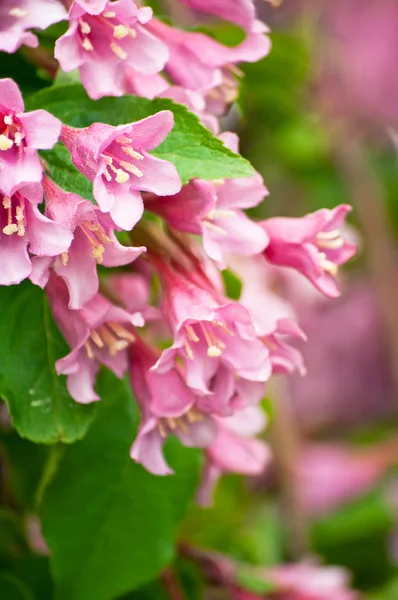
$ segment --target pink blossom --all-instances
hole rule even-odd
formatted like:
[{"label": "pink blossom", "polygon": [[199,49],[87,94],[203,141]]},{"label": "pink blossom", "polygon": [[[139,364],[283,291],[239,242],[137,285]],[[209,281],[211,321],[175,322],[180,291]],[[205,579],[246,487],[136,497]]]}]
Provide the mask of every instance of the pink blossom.
[{"label": "pink blossom", "polygon": [[[217,262],[219,267],[226,268],[226,256],[231,253],[244,256],[249,256],[261,253],[268,244],[268,236],[263,228],[246,216],[243,210],[258,205],[268,193],[260,176],[257,172],[254,176],[247,178],[228,179],[210,182],[198,180],[193,180],[183,187],[179,193],[171,197],[158,198],[148,197],[146,201],[146,208],[155,212],[164,218],[174,227],[179,230],[202,236],[204,249],[208,256]],[[236,135],[231,133],[224,133],[220,137],[228,148],[238,152],[238,140]]]},{"label": "pink blossom", "polygon": [[0,7],[0,51],[11,53],[15,52],[21,45],[33,47],[38,47],[38,39],[29,29],[45,29],[52,24],[58,22],[67,18],[67,12],[61,2],[50,0],[1,0]]},{"label": "pink blossom", "polygon": [[167,89],[158,94],[160,97],[169,98],[176,102],[187,106],[189,110],[198,116],[202,124],[206,127],[216,136],[219,132],[219,126],[218,119],[214,116],[206,111],[206,104],[205,100],[201,94],[192,90],[186,89],[180,86],[169,86]]},{"label": "pink blossom", "polygon": [[163,300],[162,311],[171,329],[174,339],[172,346],[164,351],[156,366],[157,372],[165,372],[173,366],[178,355],[182,358],[186,367],[186,379],[189,386],[198,393],[204,395],[211,393],[209,386],[220,365],[233,370],[237,377],[254,382],[265,382],[270,376],[269,352],[257,338],[248,311],[238,303],[225,298],[217,299],[215,291],[205,290],[174,271],[165,263],[159,261],[157,265],[163,288]]},{"label": "pink blossom", "polygon": [[252,24],[255,18],[255,9],[253,0],[183,0],[183,2],[196,11],[212,14],[224,19],[228,20],[246,29]]},{"label": "pink blossom", "polygon": [[272,283],[269,271],[270,268],[260,255],[245,258],[228,256],[228,266],[240,279],[242,283],[242,289],[239,301],[249,312],[257,335],[269,350],[273,374],[289,374],[297,371],[303,376],[306,372],[301,352],[290,343],[292,338],[300,339],[306,341],[307,337],[298,325],[295,319],[295,314],[290,303],[272,291]]},{"label": "pink blossom", "polygon": [[76,194],[70,193],[60,188],[46,176],[43,181],[46,199],[46,214],[52,219],[60,223],[73,234],[73,240],[69,249],[56,257],[48,259],[34,259],[34,270],[32,280],[43,288],[47,283],[49,275],[49,268],[53,267],[56,274],[64,279],[69,291],[69,309],[81,309],[97,294],[99,287],[97,268],[97,264],[102,264],[107,267],[113,267],[127,264],[134,261],[146,248],[125,247],[120,244],[114,234],[115,226],[109,215],[101,213],[90,201],[84,200]]},{"label": "pink blossom", "polygon": [[42,187],[38,182],[30,184],[21,184],[13,188],[10,195],[0,192],[0,259],[1,263],[0,276],[0,285],[9,285],[19,283],[30,275],[32,270],[32,262],[29,252],[40,257],[52,257],[66,251],[70,245],[72,238],[71,233],[61,224],[52,220],[41,214],[37,205],[41,203],[43,194]]},{"label": "pink blossom", "polygon": [[22,183],[40,182],[42,175],[42,170],[39,158],[36,149],[51,149],[57,141],[61,131],[61,125],[60,121],[44,110],[40,110],[24,113],[24,103],[18,87],[13,79],[6,79],[0,79],[0,188],[6,195],[10,195],[12,189]]},{"label": "pink blossom", "polygon": [[176,29],[153,18],[148,28],[168,46],[170,56],[165,68],[166,72],[176,84],[189,89],[199,91],[204,94],[210,90],[213,96],[217,101],[218,112],[220,112],[226,103],[230,103],[236,99],[238,86],[234,75],[239,74],[234,65],[243,62],[255,62],[267,55],[270,50],[270,40],[265,34],[269,31],[267,27],[258,21],[254,21],[246,38],[242,43],[234,47],[228,47],[201,33],[193,32],[187,32]]},{"label": "pink blossom", "polygon": [[277,587],[278,597],[283,600],[358,600],[357,593],[348,589],[349,583],[348,573],[342,568],[329,566],[323,567],[315,564],[308,563],[290,564],[278,566],[265,572],[265,579]]},{"label": "pink blossom", "polygon": [[145,26],[152,19],[152,11],[149,7],[138,8],[132,0],[118,0],[114,2],[106,2],[100,1],[88,3],[81,0],[74,0],[69,15],[70,25],[68,31],[56,41],[55,56],[65,72],[79,69],[82,82],[91,98],[96,99],[106,95],[119,96],[124,95],[123,83],[126,66],[145,74],[153,74],[159,72],[166,63],[168,56],[167,48],[162,42],[148,32]]},{"label": "pink blossom", "polygon": [[109,212],[116,225],[126,230],[131,230],[143,214],[143,203],[139,190],[149,191],[159,195],[174,194],[180,190],[181,182],[175,166],[170,162],[156,158],[148,153],[161,144],[173,127],[173,114],[169,111],[163,111],[137,122],[116,127],[100,123],[94,123],[87,128],[77,129],[65,126],[62,129],[61,138],[71,154],[72,162],[93,184],[94,197],[102,212]]},{"label": "pink blossom", "polygon": [[131,94],[152,99],[159,95],[169,88],[169,84],[165,78],[160,74],[144,74],[136,70],[130,68],[126,68],[124,73],[123,88],[125,94]]},{"label": "pink blossom", "polygon": [[267,445],[254,437],[266,427],[266,418],[264,412],[258,407],[253,406],[226,418],[215,417],[217,428],[217,434],[215,440],[206,450],[206,463],[203,474],[201,486],[198,492],[197,499],[198,503],[204,506],[212,504],[215,487],[219,479],[223,473],[236,473],[246,475],[258,475],[262,473],[271,460],[271,454]]},{"label": "pink blossom", "polygon": [[195,396],[186,384],[178,367],[170,369],[167,373],[159,374],[151,370],[157,359],[157,354],[147,345],[137,337],[136,343],[130,347],[130,370],[132,387],[140,407],[142,420],[137,437],[131,449],[131,458],[140,463],[149,471],[157,475],[165,475],[173,472],[167,464],[163,455],[162,448],[165,439],[171,434],[176,435],[185,446],[192,447],[207,447],[213,439],[215,434],[215,427],[211,419],[195,409]]},{"label": "pink blossom", "polygon": [[272,218],[262,222],[262,226],[270,238],[270,242],[265,251],[265,257],[273,264],[296,269],[309,279],[315,287],[329,297],[337,297],[339,293],[335,280],[338,270],[338,266],[348,261],[356,252],[356,247],[344,239],[339,231],[343,224],[347,214],[352,209],[347,205],[340,205],[333,209],[321,209],[302,218]]},{"label": "pink blossom", "polygon": [[133,326],[140,326],[144,323],[139,313],[132,314],[114,305],[98,293],[83,309],[71,311],[68,307],[69,295],[64,281],[51,272],[46,289],[53,315],[71,350],[69,354],[56,362],[57,373],[67,375],[67,388],[73,399],[77,402],[87,404],[100,399],[94,389],[95,379],[101,363],[112,371],[117,377],[121,378],[127,370],[127,356],[126,349],[135,339]]}]

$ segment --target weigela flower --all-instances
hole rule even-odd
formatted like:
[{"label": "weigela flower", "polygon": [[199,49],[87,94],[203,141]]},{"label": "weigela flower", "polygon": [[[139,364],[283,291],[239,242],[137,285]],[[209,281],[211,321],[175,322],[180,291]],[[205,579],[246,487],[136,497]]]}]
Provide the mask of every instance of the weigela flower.
[{"label": "weigela flower", "polygon": [[201,33],[178,30],[156,19],[152,19],[148,28],[168,46],[170,56],[165,67],[167,73],[174,83],[188,89],[199,91],[203,93],[212,90],[218,101],[222,99],[229,103],[236,99],[237,91],[237,84],[233,76],[236,72],[235,65],[242,62],[255,62],[264,57],[270,50],[270,39],[265,35],[270,30],[259,21],[254,21],[246,38],[242,43],[234,47],[228,47]]},{"label": "weigela flower", "polygon": [[160,74],[144,74],[134,69],[126,68],[124,73],[123,88],[125,94],[130,94],[152,99],[159,95],[169,88],[169,82]]},{"label": "weigela flower", "polygon": [[297,371],[303,376],[306,372],[301,352],[290,343],[291,338],[300,339],[306,341],[307,337],[298,325],[295,319],[295,315],[291,304],[272,291],[272,282],[269,272],[270,268],[260,255],[244,258],[229,255],[228,260],[228,266],[240,279],[242,283],[242,289],[239,301],[249,312],[257,335],[263,342],[269,350],[273,374],[287,374]]},{"label": "weigela flower", "polygon": [[38,47],[38,38],[28,29],[45,29],[51,25],[67,18],[67,12],[61,2],[50,0],[1,0],[0,7],[0,51],[11,53],[15,52],[21,45],[33,47]]},{"label": "weigela flower", "polygon": [[90,3],[79,0],[74,0],[69,14],[70,26],[67,32],[56,41],[55,56],[65,72],[79,69],[82,82],[90,97],[96,99],[106,95],[121,96],[124,92],[123,87],[124,73],[127,66],[145,74],[151,74],[159,72],[167,61],[168,53],[166,46],[146,30],[145,26],[152,17],[152,10],[148,7],[138,8],[132,0],[118,0],[114,2],[99,0]]},{"label": "weigela flower", "polygon": [[271,453],[267,445],[254,437],[264,430],[267,422],[264,412],[258,407],[252,406],[227,418],[214,417],[217,428],[215,440],[206,450],[206,462],[203,473],[202,480],[197,496],[197,500],[203,507],[212,504],[215,486],[223,473],[236,473],[246,475],[258,475],[262,473],[271,460]]},{"label": "weigela flower", "polygon": [[72,311],[68,309],[69,295],[64,281],[51,272],[49,281],[46,287],[46,291],[54,317],[71,350],[69,354],[56,362],[56,369],[58,374],[63,374],[67,376],[67,388],[70,394],[75,401],[86,404],[100,399],[94,389],[95,379],[101,363],[121,379],[128,367],[126,349],[135,339],[133,326],[140,326],[144,324],[140,313],[132,314],[112,304],[99,293],[82,309]]},{"label": "weigela flower", "polygon": [[61,139],[71,153],[72,162],[93,184],[94,197],[102,212],[109,212],[116,225],[126,230],[131,230],[143,214],[143,203],[139,190],[149,191],[159,195],[167,195],[177,193],[181,188],[181,182],[175,166],[170,162],[156,158],[148,153],[162,143],[174,125],[173,113],[169,111],[162,111],[154,115],[137,122],[126,125],[114,126],[95,122],[87,128],[77,129],[66,126],[62,127]]},{"label": "weigela flower", "polygon": [[157,354],[141,340],[137,336],[136,343],[130,347],[130,371],[132,387],[140,407],[141,413],[141,423],[137,437],[131,448],[131,458],[140,463],[149,471],[158,475],[165,475],[173,472],[165,461],[162,449],[165,439],[171,434],[177,436],[184,445],[190,447],[206,447],[213,441],[215,434],[215,426],[213,421],[195,408],[195,396],[185,383],[181,372],[177,366],[162,374],[154,372],[150,369],[157,360]]},{"label": "weigela flower", "polygon": [[197,11],[215,15],[219,17],[230,21],[246,29],[250,27],[255,18],[255,9],[253,0],[181,0],[186,4],[193,9]]},{"label": "weigela flower", "polygon": [[169,86],[157,95],[164,98],[169,98],[178,103],[187,106],[189,110],[198,116],[202,124],[206,127],[216,136],[219,132],[219,123],[217,118],[206,111],[206,104],[205,100],[201,94],[192,90],[186,89],[180,86]]},{"label": "weigela flower", "polygon": [[269,378],[271,370],[268,351],[262,342],[257,339],[248,311],[240,304],[222,297],[218,300],[216,291],[205,290],[174,271],[163,261],[159,261],[157,266],[163,289],[163,300],[162,311],[171,329],[174,339],[172,346],[163,352],[154,369],[158,372],[166,372],[174,366],[177,357],[181,357],[185,365],[187,384],[197,393],[204,396],[212,394],[211,384],[220,366],[233,371],[235,377],[252,382],[264,382]]},{"label": "weigela flower", "polygon": [[0,285],[9,285],[19,283],[30,275],[32,270],[32,260],[29,253],[35,254],[40,257],[52,257],[68,250],[72,239],[72,234],[61,224],[56,222],[41,214],[37,205],[42,202],[43,192],[41,184],[37,183],[21,184],[12,189],[10,195],[0,192],[0,258],[1,262],[0,277]]},{"label": "weigela flower", "polygon": [[330,297],[338,297],[339,291],[335,279],[338,272],[338,266],[343,264],[356,254],[356,246],[346,241],[341,234],[340,230],[351,207],[347,205],[340,205],[333,209],[321,209],[302,218],[272,218],[260,223],[269,237],[270,241],[264,252],[265,258],[275,265],[294,268],[308,278],[317,289]]},{"label": "weigela flower", "polygon": [[5,194],[10,195],[12,189],[22,183],[40,182],[42,175],[42,168],[36,149],[51,149],[58,140],[61,130],[61,122],[53,116],[44,110],[40,110],[24,113],[24,103],[18,87],[12,79],[0,79],[0,188]]},{"label": "weigela flower", "polygon": [[[198,180],[193,180],[183,187],[181,191],[172,197],[155,198],[150,196],[146,200],[146,208],[155,212],[164,218],[175,228],[182,231],[202,236],[203,247],[208,256],[217,262],[219,267],[226,268],[226,255],[231,254],[249,256],[261,253],[268,244],[268,236],[262,227],[247,217],[243,210],[258,205],[268,193],[263,183],[262,177],[257,173],[249,178],[228,179],[210,182]],[[220,136],[226,146],[236,152],[238,148],[238,139],[236,135],[231,133],[225,133]]]},{"label": "weigela flower", "polygon": [[127,264],[135,260],[146,248],[125,247],[120,244],[114,234],[115,226],[109,215],[101,213],[90,201],[84,200],[76,194],[70,193],[60,188],[52,181],[45,176],[43,183],[46,200],[46,215],[61,224],[73,234],[73,240],[68,250],[54,258],[33,259],[34,269],[31,279],[42,287],[46,286],[49,275],[49,268],[53,267],[56,274],[64,279],[69,291],[69,309],[80,309],[95,296],[99,288],[97,269],[97,264],[102,264],[107,267],[114,267]]}]

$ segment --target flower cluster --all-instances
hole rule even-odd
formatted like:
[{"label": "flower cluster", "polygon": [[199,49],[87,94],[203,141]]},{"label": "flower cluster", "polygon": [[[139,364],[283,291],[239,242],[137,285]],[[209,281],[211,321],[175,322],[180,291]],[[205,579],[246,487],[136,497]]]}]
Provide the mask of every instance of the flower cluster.
[{"label": "flower cluster", "polygon": [[[198,500],[208,502],[215,481],[224,472],[259,474],[270,459],[267,446],[255,437],[266,425],[259,406],[272,373],[305,372],[301,356],[289,340],[306,337],[296,323],[290,306],[272,291],[269,282],[271,270],[294,269],[306,277],[318,290],[331,297],[338,295],[337,268],[355,254],[355,247],[346,240],[341,230],[349,207],[344,205],[331,210],[324,209],[302,218],[274,218],[256,223],[244,210],[258,206],[268,194],[261,176],[209,181],[194,179],[183,186],[175,166],[150,154],[163,142],[173,128],[173,114],[166,110],[139,121],[115,126],[96,122],[85,128],[70,127],[43,110],[25,113],[21,94],[12,79],[0,79],[0,251],[2,262],[0,285],[12,285],[28,278],[45,290],[56,321],[71,351],[56,363],[56,373],[66,375],[68,391],[77,403],[99,402],[95,377],[103,364],[121,378],[128,372],[142,418],[130,455],[152,473],[163,475],[172,472],[161,451],[167,436],[176,435],[184,445],[205,448],[205,473]],[[238,138],[234,133],[220,132],[219,118],[237,97],[241,62],[257,61],[271,50],[266,27],[257,20],[253,0],[182,0],[188,8],[230,20],[244,29],[245,39],[237,46],[227,47],[202,33],[183,31],[154,18],[151,9],[128,0],[76,0],[64,3],[44,0],[5,0],[0,7],[1,49],[12,52],[22,44],[38,44],[30,28],[43,28],[60,20],[68,20],[68,30],[56,41],[55,56],[64,72],[79,69],[81,81],[91,98],[130,93],[150,97],[168,97],[187,105],[227,148],[238,151]],[[68,149],[73,164],[92,184],[94,203],[56,185],[36,151],[52,148],[58,140]],[[220,271],[231,269],[244,283],[239,301],[227,298]],[[150,285],[155,277],[159,282],[156,295]],[[99,279],[97,265],[105,267]],[[115,273],[108,268],[123,266]]]}]

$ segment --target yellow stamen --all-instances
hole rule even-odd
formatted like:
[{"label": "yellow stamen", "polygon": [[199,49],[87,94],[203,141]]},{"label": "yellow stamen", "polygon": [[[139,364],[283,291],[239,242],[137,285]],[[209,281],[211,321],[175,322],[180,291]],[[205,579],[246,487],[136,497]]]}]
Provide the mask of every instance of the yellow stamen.
[{"label": "yellow stamen", "polygon": [[143,176],[143,172],[136,167],[136,166],[131,163],[124,161],[120,161],[120,165],[129,172],[135,175],[135,176],[139,178]]},{"label": "yellow stamen", "polygon": [[207,228],[216,232],[222,235],[228,235],[228,232],[224,229],[208,221],[204,220],[203,221],[203,225],[207,227]]},{"label": "yellow stamen", "polygon": [[87,340],[84,345],[85,345],[86,352],[89,359],[94,359],[94,354],[91,347],[89,340]]},{"label": "yellow stamen", "polygon": [[12,235],[12,234],[17,232],[18,231],[18,227],[16,224],[10,223],[12,224],[9,224],[3,228],[3,233],[7,235]]},{"label": "yellow stamen", "polygon": [[128,173],[127,173],[121,169],[117,169],[116,172],[116,182],[120,184],[124,184],[125,183],[129,180],[129,176]]},{"label": "yellow stamen", "polygon": [[12,115],[6,115],[3,120],[6,125],[12,125],[13,121],[13,119]]},{"label": "yellow stamen", "polygon": [[90,336],[90,337],[97,347],[102,348],[104,347],[104,343],[101,337],[96,330],[92,330]]},{"label": "yellow stamen", "polygon": [[68,262],[69,258],[68,252],[65,252],[61,253],[61,261],[63,266],[66,266]]},{"label": "yellow stamen", "polygon": [[103,13],[103,16],[106,18],[112,19],[116,17],[116,13],[113,11],[107,11]]},{"label": "yellow stamen", "polygon": [[189,325],[185,327],[187,334],[188,338],[192,341],[195,342],[199,342],[199,338],[195,332],[192,326]]},{"label": "yellow stamen", "polygon": [[19,18],[21,18],[25,17],[29,15],[29,12],[26,10],[18,7],[14,7],[16,8],[12,8],[9,12],[9,15],[12,16]]},{"label": "yellow stamen", "polygon": [[9,138],[3,134],[1,134],[0,137],[0,151],[2,151],[10,149],[13,145],[14,141]]},{"label": "yellow stamen", "polygon": [[138,152],[137,152],[130,146],[123,146],[122,149],[123,152],[127,155],[138,160],[143,160],[144,158],[144,156]]},{"label": "yellow stamen", "polygon": [[110,45],[110,47],[112,51],[118,58],[122,60],[126,60],[128,55],[127,54],[119,45],[114,42],[113,41]]},{"label": "yellow stamen", "polygon": [[80,21],[80,29],[83,34],[90,34],[91,32],[91,27],[88,23],[84,21]]},{"label": "yellow stamen", "polygon": [[108,327],[119,337],[123,339],[127,340],[131,342],[135,342],[136,337],[121,324],[119,323],[111,322],[113,323],[108,323]]},{"label": "yellow stamen", "polygon": [[92,43],[91,42],[88,38],[84,38],[83,42],[82,43],[83,48],[87,51],[93,51],[94,48]]},{"label": "yellow stamen", "polygon": [[113,36],[117,39],[122,39],[128,36],[129,32],[129,29],[122,24],[120,24],[114,27]]}]

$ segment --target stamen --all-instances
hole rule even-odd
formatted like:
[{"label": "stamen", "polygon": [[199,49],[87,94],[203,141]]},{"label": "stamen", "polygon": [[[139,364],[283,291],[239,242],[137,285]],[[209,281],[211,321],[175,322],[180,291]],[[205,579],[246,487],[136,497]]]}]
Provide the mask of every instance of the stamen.
[{"label": "stamen", "polygon": [[93,358],[94,360],[94,354],[91,347],[89,340],[87,340],[84,345],[85,347],[88,358],[92,360]]},{"label": "stamen", "polygon": [[316,236],[317,239],[327,240],[334,239],[338,237],[340,237],[340,231],[336,229],[336,230],[329,231],[325,232],[319,232]]},{"label": "stamen", "polygon": [[112,178],[108,170],[106,169],[108,168],[105,168],[104,173],[103,173],[107,181],[110,182],[112,181]]},{"label": "stamen", "polygon": [[115,142],[121,145],[128,144],[132,143],[133,140],[130,138],[126,136],[119,136],[119,137],[115,139]]},{"label": "stamen", "polygon": [[91,26],[86,22],[81,20],[79,24],[80,24],[80,29],[83,34],[90,34],[91,32]]},{"label": "stamen", "polygon": [[103,16],[106,18],[112,19],[116,17],[116,13],[113,11],[107,11],[103,13]]},{"label": "stamen", "polygon": [[29,11],[26,10],[18,7],[14,7],[16,8],[12,8],[9,12],[9,15],[12,16],[19,18],[21,18],[25,17],[29,15]]},{"label": "stamen", "polygon": [[334,263],[332,261],[328,260],[325,254],[324,253],[320,253],[320,265],[323,270],[331,275],[331,276],[336,277],[338,273],[338,266]]},{"label": "stamen", "polygon": [[104,343],[101,337],[96,330],[92,330],[90,337],[97,347],[102,348],[104,347]]},{"label": "stamen", "polygon": [[109,353],[111,356],[115,356],[118,353],[123,350],[128,346],[128,342],[125,340],[120,340],[114,337],[114,336],[105,326],[101,326],[99,330],[103,339],[103,340],[108,348]]},{"label": "stamen", "polygon": [[25,227],[23,222],[18,222],[17,226],[18,232],[17,236],[22,237],[25,235]]},{"label": "stamen", "polygon": [[181,430],[183,433],[187,434],[189,431],[189,429],[187,425],[184,421],[183,418],[178,418],[174,420],[176,421],[178,426]]},{"label": "stamen", "polygon": [[1,134],[0,137],[0,151],[2,151],[10,149],[13,145],[14,141],[9,138],[3,134]]},{"label": "stamen", "polygon": [[7,235],[12,235],[12,234],[17,232],[18,230],[18,226],[15,224],[11,223],[9,224],[3,228],[3,233]]},{"label": "stamen", "polygon": [[124,184],[125,183],[129,180],[129,176],[128,173],[127,173],[121,169],[116,169],[116,182],[120,184]]},{"label": "stamen", "polygon": [[136,31],[132,28],[129,28],[129,34],[128,34],[131,38],[135,39],[137,35]]},{"label": "stamen", "polygon": [[186,351],[187,355],[190,360],[193,360],[194,358],[194,354],[191,347],[186,339],[184,341],[184,347]]},{"label": "stamen", "polygon": [[112,322],[113,323],[108,323],[108,326],[117,336],[130,342],[135,342],[136,339],[134,335],[129,331],[121,324]]},{"label": "stamen", "polygon": [[222,235],[228,235],[228,232],[224,229],[208,221],[204,220],[203,221],[203,225],[212,230]]},{"label": "stamen", "polygon": [[165,419],[168,426],[171,430],[172,430],[176,429],[177,425],[176,421],[172,418],[168,417]]},{"label": "stamen", "polygon": [[144,158],[144,156],[138,152],[137,152],[130,146],[123,146],[122,149],[123,152],[127,155],[138,160],[143,160]]},{"label": "stamen", "polygon": [[131,163],[124,161],[120,161],[120,165],[129,172],[135,175],[135,176],[139,178],[143,176],[143,172],[136,167],[136,166]]},{"label": "stamen", "polygon": [[199,323],[208,346],[207,356],[213,358],[217,358],[221,356],[222,352],[225,347],[225,345],[212,334],[207,331],[206,327],[203,323]]},{"label": "stamen", "polygon": [[16,220],[19,222],[23,221],[24,217],[23,210],[23,205],[22,207],[21,205],[16,207]]},{"label": "stamen", "polygon": [[128,55],[127,54],[119,45],[114,42],[113,41],[110,45],[110,47],[112,51],[118,58],[122,60],[126,60]]},{"label": "stamen", "polygon": [[103,260],[103,256],[105,251],[104,245],[100,244],[99,245],[92,249],[91,256],[96,260],[98,264],[102,264]]},{"label": "stamen", "polygon": [[316,235],[316,244],[319,248],[330,249],[338,249],[344,246],[344,240],[339,231],[340,230],[332,230],[334,231],[321,232]]},{"label": "stamen", "polygon": [[82,43],[83,48],[87,51],[93,51],[94,48],[92,43],[91,42],[88,38],[84,38],[83,42]]},{"label": "stamen", "polygon": [[66,266],[68,262],[69,258],[69,256],[68,252],[64,252],[62,253],[61,254],[61,261],[63,266]]},{"label": "stamen", "polygon": [[6,125],[12,125],[13,121],[13,119],[12,115],[6,115],[3,120]]},{"label": "stamen", "polygon": [[157,423],[157,427],[162,438],[166,438],[167,436],[167,432],[161,420],[160,419]]},{"label": "stamen", "polygon": [[216,186],[221,186],[225,184],[225,180],[223,179],[214,179],[216,180],[212,180],[212,184]]},{"label": "stamen", "polygon": [[120,24],[114,27],[113,36],[117,39],[122,39],[128,36],[129,32],[129,29],[122,24]]},{"label": "stamen", "polygon": [[212,220],[215,219],[219,218],[232,217],[236,216],[236,212],[232,210],[224,209],[213,209],[208,213],[207,218]]},{"label": "stamen", "polygon": [[188,338],[192,341],[195,342],[199,342],[200,340],[199,338],[195,332],[192,326],[189,325],[185,327],[187,334]]},{"label": "stamen", "polygon": [[11,198],[7,196],[4,196],[3,199],[2,204],[5,209],[10,209],[11,207]]},{"label": "stamen", "polygon": [[14,141],[16,145],[17,146],[19,147],[21,145],[23,137],[25,137],[18,131],[17,131],[14,136]]}]

